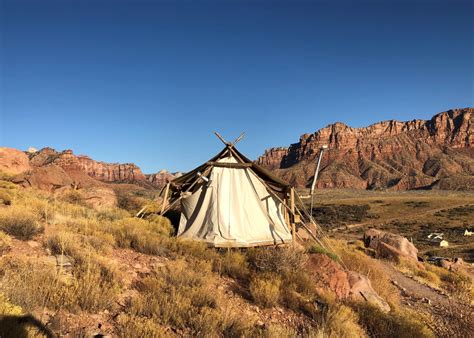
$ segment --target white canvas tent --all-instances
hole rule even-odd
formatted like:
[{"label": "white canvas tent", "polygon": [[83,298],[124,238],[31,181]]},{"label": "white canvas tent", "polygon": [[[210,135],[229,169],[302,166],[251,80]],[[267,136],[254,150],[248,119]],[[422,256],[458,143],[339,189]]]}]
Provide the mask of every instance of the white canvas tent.
[{"label": "white canvas tent", "polygon": [[235,149],[234,143],[226,143],[226,146],[218,155],[194,170],[170,182],[165,190],[165,202],[167,207],[181,203],[181,214],[177,236],[205,242],[211,246],[220,247],[245,247],[288,243],[293,240],[288,202],[292,195],[290,185],[268,171],[252,162]]}]

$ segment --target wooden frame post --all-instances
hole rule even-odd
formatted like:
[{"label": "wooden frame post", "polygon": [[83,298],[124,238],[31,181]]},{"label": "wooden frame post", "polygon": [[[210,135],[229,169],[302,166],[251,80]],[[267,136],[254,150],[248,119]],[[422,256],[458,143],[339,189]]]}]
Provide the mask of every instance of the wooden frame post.
[{"label": "wooden frame post", "polygon": [[291,225],[293,241],[294,242],[296,241],[296,237],[295,217],[295,192],[293,187],[291,187],[290,190],[290,210],[292,214],[291,216],[290,214]]},{"label": "wooden frame post", "polygon": [[170,183],[169,182],[166,186],[163,198],[163,200],[160,213],[162,216],[163,214],[168,202],[168,196],[170,185]]}]

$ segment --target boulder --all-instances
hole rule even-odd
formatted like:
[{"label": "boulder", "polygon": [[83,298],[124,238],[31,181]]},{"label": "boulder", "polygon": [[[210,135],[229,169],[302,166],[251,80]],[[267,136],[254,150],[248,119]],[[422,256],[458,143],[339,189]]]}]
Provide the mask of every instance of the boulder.
[{"label": "boulder", "polygon": [[364,235],[364,242],[365,246],[375,250],[377,258],[384,258],[396,261],[399,261],[402,257],[416,261],[418,258],[418,249],[407,239],[400,235],[369,228]]},{"label": "boulder", "polygon": [[352,271],[348,271],[348,281],[350,286],[349,297],[354,300],[362,300],[366,301],[372,305],[378,307],[381,311],[386,312],[390,312],[390,307],[386,301],[381,297],[377,293],[372,287],[369,279],[359,273]]},{"label": "boulder", "polygon": [[19,150],[5,147],[0,147],[0,171],[10,175],[17,175],[25,172],[31,169],[28,156],[23,152]]},{"label": "boulder", "polygon": [[306,263],[307,272],[312,276],[317,288],[322,291],[329,290],[340,300],[347,299],[365,301],[379,308],[385,312],[390,311],[390,306],[377,293],[372,287],[369,279],[365,276],[353,271],[349,271],[345,269],[338,263],[326,255],[318,253],[310,255]]}]

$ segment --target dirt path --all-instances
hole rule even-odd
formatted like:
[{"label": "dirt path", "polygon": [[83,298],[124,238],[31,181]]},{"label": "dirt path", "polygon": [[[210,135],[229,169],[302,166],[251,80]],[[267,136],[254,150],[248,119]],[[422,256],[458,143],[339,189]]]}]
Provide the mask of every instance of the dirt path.
[{"label": "dirt path", "polygon": [[470,331],[474,334],[474,307],[442,292],[420,283],[397,270],[389,263],[384,264],[387,273],[390,277],[393,284],[399,288],[402,300],[402,308],[410,308],[421,314],[428,314],[429,317],[424,316],[425,320],[431,328],[437,337],[466,337],[465,333]]}]

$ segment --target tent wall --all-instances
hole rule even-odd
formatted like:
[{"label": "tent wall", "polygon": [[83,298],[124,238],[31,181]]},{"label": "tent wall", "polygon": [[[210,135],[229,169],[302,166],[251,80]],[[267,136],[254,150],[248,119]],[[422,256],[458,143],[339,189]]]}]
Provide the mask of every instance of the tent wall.
[{"label": "tent wall", "polygon": [[283,209],[281,203],[271,195],[251,166],[233,166],[232,163],[240,163],[232,155],[218,159],[212,159],[223,165],[213,166],[208,177],[209,182],[202,181],[195,190],[182,198],[182,211],[178,233],[180,237],[200,240],[214,246],[227,247],[241,247],[291,242],[292,236],[288,224],[285,219],[287,211]]}]

